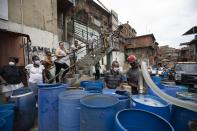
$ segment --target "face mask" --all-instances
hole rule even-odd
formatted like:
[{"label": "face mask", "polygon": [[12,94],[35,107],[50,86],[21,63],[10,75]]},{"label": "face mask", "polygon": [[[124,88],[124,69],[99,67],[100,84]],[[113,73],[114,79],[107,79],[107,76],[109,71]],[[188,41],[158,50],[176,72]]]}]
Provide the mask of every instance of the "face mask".
[{"label": "face mask", "polygon": [[136,68],[137,66],[137,64],[136,63],[132,63],[130,64],[132,68]]},{"label": "face mask", "polygon": [[9,62],[10,67],[11,66],[14,66],[16,64],[13,62]]},{"label": "face mask", "polygon": [[33,62],[35,63],[33,64],[40,65],[40,60],[37,60]]},{"label": "face mask", "polygon": [[113,70],[116,72],[119,72],[120,68],[119,67],[115,67]]}]

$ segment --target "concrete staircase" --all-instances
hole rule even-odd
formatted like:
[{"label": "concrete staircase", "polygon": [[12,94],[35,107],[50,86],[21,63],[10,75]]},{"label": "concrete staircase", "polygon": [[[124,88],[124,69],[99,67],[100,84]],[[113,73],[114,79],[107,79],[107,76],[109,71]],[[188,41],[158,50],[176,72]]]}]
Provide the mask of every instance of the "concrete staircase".
[{"label": "concrete staircase", "polygon": [[[97,43],[96,47],[93,52],[94,56],[91,56],[92,52],[89,53],[84,55],[84,56],[79,59],[78,60],[75,64],[77,70],[77,74],[67,73],[66,77],[64,81],[72,86],[76,81],[80,79],[80,76],[85,75],[90,76],[92,75],[91,71],[91,67],[92,67],[98,62],[106,55],[112,51],[115,47],[114,46],[103,49],[102,46],[103,44],[101,38],[98,37],[97,42],[95,43]],[[76,39],[82,42],[87,45],[89,45],[88,36],[84,37],[83,38],[81,34],[88,34],[91,32],[86,32],[84,31],[84,27],[80,29],[78,26],[77,29],[78,32],[73,31],[74,27],[75,28],[74,26],[70,32],[68,30],[69,35],[70,35]],[[109,41],[108,45],[109,43],[113,41]],[[86,48],[83,49],[86,50]],[[80,55],[80,54],[81,53],[77,54]],[[80,31],[82,32],[79,32]]]}]

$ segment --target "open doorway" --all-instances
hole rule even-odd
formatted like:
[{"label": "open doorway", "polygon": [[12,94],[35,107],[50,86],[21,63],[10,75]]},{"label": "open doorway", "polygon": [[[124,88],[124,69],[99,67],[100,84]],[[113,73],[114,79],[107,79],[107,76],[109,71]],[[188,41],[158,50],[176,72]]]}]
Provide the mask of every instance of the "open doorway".
[{"label": "open doorway", "polygon": [[[24,34],[17,33],[3,30],[0,30],[0,67],[7,65],[10,57],[15,57],[19,58],[19,61],[17,65],[22,70],[24,70],[24,67],[26,63],[25,60],[26,57],[24,49],[26,47],[25,44],[25,42],[26,44],[28,39],[29,41],[29,36]],[[26,78],[26,75],[24,74],[22,79],[25,86],[27,82]],[[28,53],[27,54],[28,56]]]}]

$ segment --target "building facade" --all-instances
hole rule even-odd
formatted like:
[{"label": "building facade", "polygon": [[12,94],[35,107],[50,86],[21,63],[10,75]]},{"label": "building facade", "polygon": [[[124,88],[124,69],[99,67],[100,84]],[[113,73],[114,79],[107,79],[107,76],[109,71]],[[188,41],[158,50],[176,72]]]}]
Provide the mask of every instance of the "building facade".
[{"label": "building facade", "polygon": [[158,43],[157,43],[155,38],[153,34],[149,34],[147,35],[139,36],[132,38],[129,39],[127,45],[125,47],[125,55],[126,57],[130,55],[135,55],[139,61],[143,61],[142,60],[146,62],[148,66],[151,66],[157,63],[158,46]]},{"label": "building facade", "polygon": [[168,67],[173,67],[171,66],[175,64],[174,63],[178,61],[179,51],[179,49],[174,48],[170,47],[167,45],[163,46],[159,46],[159,51],[158,51],[159,53],[158,62],[162,64],[160,65],[164,65]]},{"label": "building facade", "polygon": [[[43,54],[45,50],[51,50],[55,49],[58,41],[57,26],[57,0],[50,0],[52,1],[44,0],[41,1],[37,0],[1,0],[0,5],[5,8],[1,8],[0,23],[0,33],[1,41],[0,39],[1,52],[1,57],[0,66],[7,64],[7,61],[10,56],[14,56],[19,57],[19,66],[23,66],[30,62],[32,54]],[[3,52],[10,52],[6,54],[5,53],[2,55]]]}]

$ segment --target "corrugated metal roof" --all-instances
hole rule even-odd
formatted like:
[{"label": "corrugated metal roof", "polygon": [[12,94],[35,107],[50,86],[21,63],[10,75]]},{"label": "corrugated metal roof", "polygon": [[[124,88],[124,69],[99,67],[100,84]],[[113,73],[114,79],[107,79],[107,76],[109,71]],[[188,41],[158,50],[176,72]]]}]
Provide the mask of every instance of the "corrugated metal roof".
[{"label": "corrugated metal roof", "polygon": [[110,12],[104,4],[99,0],[91,0],[94,2],[102,8],[109,13],[110,13]]},{"label": "corrugated metal roof", "polygon": [[183,34],[183,35],[187,35],[196,34],[197,32],[197,26],[195,26],[193,27]]}]

